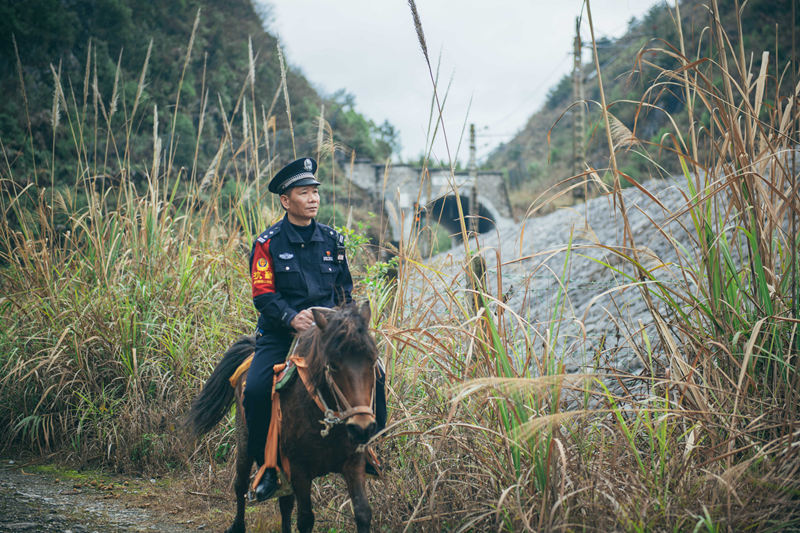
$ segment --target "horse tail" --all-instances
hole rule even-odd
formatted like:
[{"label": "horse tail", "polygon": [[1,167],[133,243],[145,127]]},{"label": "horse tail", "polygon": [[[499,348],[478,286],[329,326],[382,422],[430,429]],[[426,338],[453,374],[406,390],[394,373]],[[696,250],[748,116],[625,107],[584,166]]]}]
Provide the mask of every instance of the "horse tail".
[{"label": "horse tail", "polygon": [[229,348],[204,385],[202,390],[193,402],[187,417],[186,424],[195,436],[200,436],[211,430],[227,413],[233,401],[235,391],[229,380],[241,363],[255,351],[255,336],[243,336]]}]

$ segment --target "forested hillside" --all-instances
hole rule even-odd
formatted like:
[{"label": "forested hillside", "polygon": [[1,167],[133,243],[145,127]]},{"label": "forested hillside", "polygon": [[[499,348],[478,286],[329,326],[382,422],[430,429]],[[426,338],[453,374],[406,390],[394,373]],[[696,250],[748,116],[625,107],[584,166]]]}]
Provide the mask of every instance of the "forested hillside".
[{"label": "forested hillside", "polygon": [[[283,163],[293,155],[292,139],[281,91],[281,70],[276,38],[265,31],[263,21],[269,19],[269,7],[256,8],[251,0],[191,0],[159,2],[140,0],[32,0],[0,2],[0,132],[3,152],[15,181],[52,183],[72,185],[79,179],[75,138],[88,136],[86,131],[75,131],[78,116],[111,131],[120,126],[130,132],[128,161],[134,178],[152,159],[153,118],[159,116],[159,126],[174,167],[205,169],[214,157],[223,134],[244,136],[247,124],[229,123],[236,107],[247,106],[247,115],[257,122],[275,117],[275,123],[265,124],[274,155]],[[332,138],[344,147],[378,160],[388,155],[396,139],[391,128],[379,127],[356,111],[352,97],[342,91],[332,95],[320,95],[299,72],[287,64],[286,78],[297,154],[306,153],[317,145],[318,119],[322,111],[332,130]],[[119,140],[103,133],[85,141],[87,153],[107,153],[107,162],[125,156],[114,151]],[[250,68],[249,39],[252,43],[254,84],[243,90]],[[121,165],[111,165],[103,171],[113,180]],[[55,94],[56,77],[61,80],[63,100]],[[193,22],[197,20],[197,30],[191,43]],[[158,115],[150,110],[155,103]]]},{"label": "forested hillside", "polygon": [[[678,67],[681,54],[690,62],[696,59],[709,58],[704,67],[708,79],[713,79],[712,71],[721,68],[717,61],[719,48],[709,29],[711,22],[710,2],[702,0],[682,0],[679,5],[684,31],[684,50],[682,54],[673,1],[655,6],[640,20],[632,20],[625,35],[617,39],[599,38],[597,48],[606,98],[612,114],[619,121],[615,126],[612,118],[612,133],[627,140],[616,139],[628,144],[627,151],[617,154],[620,171],[640,181],[653,176],[654,168],[662,167],[661,174],[678,172],[677,159],[664,157],[663,149],[670,149],[677,141],[675,124],[680,132],[689,132],[685,97],[682,85],[662,75],[662,69]],[[550,91],[543,107],[532,115],[523,129],[489,156],[486,166],[506,170],[512,188],[539,191],[573,174],[573,145],[572,120],[577,108],[574,104],[572,74],[563,77]],[[780,86],[784,94],[792,87],[791,73],[785,69],[792,52],[792,7],[790,0],[754,0],[739,3],[741,10],[741,48],[734,1],[718,1],[722,24],[730,38],[725,47],[758,71],[764,50],[769,52],[769,71],[764,97],[766,106],[773,106],[776,99],[776,79],[782,76],[786,79]],[[595,65],[589,54],[584,53],[583,77],[586,114],[585,129],[582,133],[586,147],[586,164],[594,169],[608,168],[608,148],[600,107],[600,96]],[[586,31],[582,36],[584,50],[592,51],[590,37]],[[709,116],[704,116],[696,128],[707,127],[710,123]],[[738,66],[731,64],[730,69],[739,77]],[[519,199],[528,200],[530,196],[516,195]],[[655,160],[656,165],[649,164],[648,159]]]}]

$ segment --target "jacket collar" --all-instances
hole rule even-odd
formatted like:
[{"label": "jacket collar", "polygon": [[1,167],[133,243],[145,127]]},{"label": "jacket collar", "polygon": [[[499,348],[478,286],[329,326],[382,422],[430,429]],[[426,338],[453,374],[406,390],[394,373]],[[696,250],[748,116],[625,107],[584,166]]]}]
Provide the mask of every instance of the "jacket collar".
[{"label": "jacket collar", "polygon": [[[286,233],[289,242],[296,244],[304,243],[304,241],[297,232],[289,220],[287,215],[284,215],[282,223],[283,229]],[[324,241],[319,225],[313,218],[311,223],[314,227],[311,238],[311,241],[317,241],[321,242]]]}]

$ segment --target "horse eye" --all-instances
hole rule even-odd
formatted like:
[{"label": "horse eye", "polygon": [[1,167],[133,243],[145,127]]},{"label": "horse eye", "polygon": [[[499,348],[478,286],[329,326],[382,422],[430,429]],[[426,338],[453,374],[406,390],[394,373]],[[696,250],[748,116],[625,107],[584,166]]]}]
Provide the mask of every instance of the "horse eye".
[{"label": "horse eye", "polygon": [[334,373],[337,372],[338,372],[339,369],[337,365],[333,363],[329,363],[329,370]]}]

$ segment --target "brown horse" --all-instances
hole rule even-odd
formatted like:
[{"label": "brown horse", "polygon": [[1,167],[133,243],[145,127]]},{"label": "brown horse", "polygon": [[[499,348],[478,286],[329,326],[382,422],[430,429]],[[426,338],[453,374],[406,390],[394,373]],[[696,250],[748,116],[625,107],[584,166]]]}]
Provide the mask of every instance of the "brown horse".
[{"label": "brown horse", "polygon": [[[293,494],[279,497],[283,533],[291,532],[291,515],[296,497],[298,509],[297,528],[302,533],[311,532],[314,522],[310,495],[312,479],[331,472],[341,473],[345,480],[352,503],[358,533],[370,530],[371,510],[365,492],[365,445],[375,430],[375,419],[371,407],[374,394],[377,349],[368,327],[371,312],[366,302],[360,308],[353,303],[337,309],[312,308],[316,325],[299,335],[295,353],[306,356],[309,387],[298,377],[280,390],[280,405],[281,415],[279,449],[282,464],[287,466]],[[226,533],[245,533],[245,497],[254,460],[247,452],[247,430],[243,415],[241,378],[235,392],[228,381],[240,364],[255,350],[254,337],[243,337],[228,350],[205,384],[200,394],[193,403],[187,421],[192,431],[199,436],[212,429],[227,412],[235,396],[237,407],[237,452],[235,490],[237,503],[236,517]],[[320,406],[333,406],[326,414],[321,411]],[[309,392],[316,392],[316,402]]]}]

